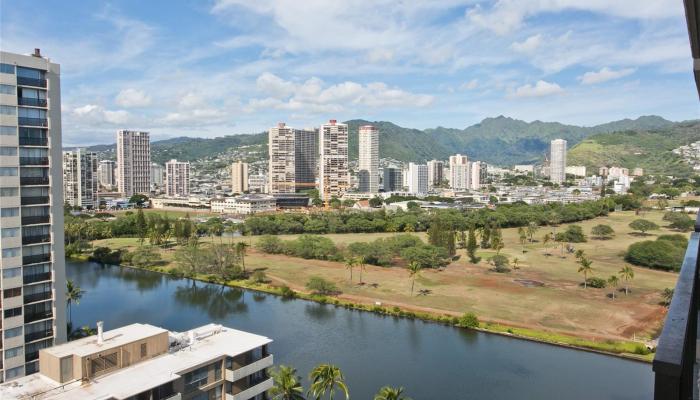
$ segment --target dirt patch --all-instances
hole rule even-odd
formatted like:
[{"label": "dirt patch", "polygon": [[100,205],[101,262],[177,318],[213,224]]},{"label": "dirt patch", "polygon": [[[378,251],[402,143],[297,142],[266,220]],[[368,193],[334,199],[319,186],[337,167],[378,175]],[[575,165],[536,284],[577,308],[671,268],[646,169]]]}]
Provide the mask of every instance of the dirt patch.
[{"label": "dirt patch", "polygon": [[543,282],[535,280],[527,279],[515,279],[514,281],[520,284],[525,287],[542,287],[546,285]]}]

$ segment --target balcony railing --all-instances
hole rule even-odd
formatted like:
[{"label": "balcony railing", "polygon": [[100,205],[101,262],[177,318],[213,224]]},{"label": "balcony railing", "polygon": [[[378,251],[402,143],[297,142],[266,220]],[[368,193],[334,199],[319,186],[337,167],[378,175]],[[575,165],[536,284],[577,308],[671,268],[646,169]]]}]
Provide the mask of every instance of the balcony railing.
[{"label": "balcony railing", "polygon": [[44,204],[48,204],[50,201],[49,196],[28,196],[24,197],[21,197],[21,205],[29,205]]},{"label": "balcony railing", "polygon": [[20,176],[20,185],[48,185],[49,183],[49,177],[38,177],[34,176],[30,177],[24,177]]},{"label": "balcony railing", "polygon": [[38,282],[46,281],[51,280],[52,274],[51,276],[51,272],[45,272],[43,273],[34,274],[28,275],[24,275],[23,278],[23,284],[30,284]]},{"label": "balcony railing", "polygon": [[48,138],[46,137],[26,137],[20,136],[19,139],[19,145],[22,146],[48,146]]},{"label": "balcony railing", "polygon": [[47,243],[51,241],[51,237],[50,234],[40,234],[42,235],[38,235],[24,236],[22,238],[22,243],[23,245],[40,243]]},{"label": "balcony railing", "polygon": [[25,216],[21,217],[21,221],[22,225],[44,224],[50,222],[50,216],[48,215],[40,215],[38,216]]},{"label": "balcony railing", "polygon": [[42,107],[46,107],[47,105],[47,100],[45,99],[31,98],[19,97],[18,100],[18,105],[25,106]]},{"label": "balcony railing", "polygon": [[25,324],[41,320],[48,319],[53,317],[53,314],[51,310],[45,310],[47,311],[36,312],[24,315],[24,320]]},{"label": "balcony railing", "polygon": [[51,260],[51,255],[49,254],[37,254],[35,255],[23,256],[23,265],[34,264],[36,263],[47,262]]},{"label": "balcony railing", "polygon": [[654,394],[654,400],[670,400],[693,399],[693,387],[697,382],[694,371],[695,367],[698,314],[698,303],[700,296],[698,289],[698,260],[700,253],[700,215],[695,223],[695,230],[691,235],[663,329],[658,341],[655,357],[653,361],[653,370],[655,375]]},{"label": "balcony railing", "polygon": [[[53,336],[53,329],[45,329],[47,330],[43,330],[35,332],[25,334],[25,342],[31,342],[37,340],[48,338]],[[31,361],[32,360],[27,360],[27,362]]]},{"label": "balcony railing", "polygon": [[17,85],[30,86],[46,88],[47,84],[47,83],[46,79],[30,78],[17,76]]},{"label": "balcony railing", "polygon": [[49,164],[49,158],[47,157],[20,157],[19,160],[19,165],[21,166],[32,165],[38,165],[45,166]]},{"label": "balcony railing", "polygon": [[46,118],[35,118],[23,117],[19,117],[18,120],[18,125],[23,126],[31,126],[44,127],[48,127],[48,122]]},{"label": "balcony railing", "polygon": [[26,304],[51,299],[52,295],[51,291],[47,291],[49,292],[44,292],[31,294],[27,295],[24,296],[24,303]]}]

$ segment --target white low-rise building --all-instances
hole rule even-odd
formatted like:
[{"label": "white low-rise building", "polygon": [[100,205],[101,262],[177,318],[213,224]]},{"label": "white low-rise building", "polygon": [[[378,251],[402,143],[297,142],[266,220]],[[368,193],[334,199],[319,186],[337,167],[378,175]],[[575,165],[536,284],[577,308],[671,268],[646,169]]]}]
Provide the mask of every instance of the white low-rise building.
[{"label": "white low-rise building", "polygon": [[277,199],[274,197],[269,195],[253,194],[247,194],[239,196],[213,200],[211,202],[211,211],[221,213],[246,215],[259,213],[277,211]]}]

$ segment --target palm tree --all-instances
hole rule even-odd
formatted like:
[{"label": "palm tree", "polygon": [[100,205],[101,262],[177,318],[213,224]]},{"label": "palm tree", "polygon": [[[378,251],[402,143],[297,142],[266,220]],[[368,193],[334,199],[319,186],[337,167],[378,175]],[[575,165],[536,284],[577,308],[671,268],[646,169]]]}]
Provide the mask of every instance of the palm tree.
[{"label": "palm tree", "polygon": [[355,257],[352,257],[348,258],[345,264],[346,270],[347,268],[350,272],[350,282],[352,282],[352,277],[353,269],[357,264]]},{"label": "palm tree", "polygon": [[329,395],[329,400],[333,400],[335,392],[338,390],[345,394],[345,399],[348,400],[350,398],[348,389],[345,383],[343,375],[339,368],[333,365],[327,364],[322,364],[314,368],[310,374],[311,387],[307,393],[315,399],[319,400],[327,394]]},{"label": "palm tree", "polygon": [[247,271],[246,270],[245,265],[245,261],[246,249],[249,245],[243,241],[241,241],[236,243],[235,248],[236,253],[239,257],[241,261],[242,265],[243,272]]},{"label": "palm tree", "polygon": [[631,281],[634,277],[634,271],[631,266],[627,265],[626,265],[618,272],[621,277],[625,282],[625,293],[627,296],[628,292],[629,286],[629,281]]},{"label": "palm tree", "polygon": [[543,247],[545,248],[545,252],[548,256],[549,254],[547,245],[550,242],[552,238],[550,233],[547,233],[543,238]]},{"label": "palm tree", "polygon": [[72,303],[78,304],[83,295],[86,291],[81,290],[80,286],[74,283],[72,280],[68,279],[66,282],[66,300],[68,308],[69,319],[69,323],[73,324],[72,323]]},{"label": "palm tree", "polygon": [[608,283],[612,288],[613,289],[612,296],[613,301],[615,298],[615,294],[617,287],[619,283],[619,278],[615,275],[611,275],[608,279]]},{"label": "palm tree", "polygon": [[518,264],[520,260],[516,257],[511,261],[513,268],[515,270],[519,269]]},{"label": "palm tree", "polygon": [[418,274],[419,275],[420,272],[422,268],[420,264],[414,261],[409,263],[408,267],[409,275],[412,281],[411,286],[411,297],[414,289],[415,279]]},{"label": "palm tree", "polygon": [[379,392],[374,396],[374,400],[410,400],[410,398],[403,396],[404,387],[397,388],[386,386],[381,388]]},{"label": "palm tree", "polygon": [[582,266],[579,267],[578,272],[584,274],[584,289],[587,288],[587,275],[593,270],[592,267],[592,261],[588,259],[584,256],[583,256],[579,259],[578,263]]},{"label": "palm tree", "polygon": [[361,284],[363,284],[362,273],[364,269],[366,272],[366,264],[364,256],[362,256],[357,259],[357,266],[359,267],[360,277],[359,275],[360,283]]},{"label": "palm tree", "polygon": [[281,365],[280,366],[271,370],[270,374],[273,379],[274,385],[269,391],[269,393],[272,397],[273,400],[305,400],[303,389],[300,377],[296,375],[297,372],[295,368],[289,366]]}]

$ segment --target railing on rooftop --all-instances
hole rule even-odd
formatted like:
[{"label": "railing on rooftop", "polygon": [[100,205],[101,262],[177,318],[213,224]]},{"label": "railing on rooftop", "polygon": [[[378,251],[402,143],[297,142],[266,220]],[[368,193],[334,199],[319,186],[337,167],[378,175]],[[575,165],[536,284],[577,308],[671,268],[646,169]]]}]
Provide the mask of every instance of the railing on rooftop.
[{"label": "railing on rooftop", "polygon": [[693,399],[697,386],[697,378],[695,374],[695,368],[698,314],[698,304],[700,293],[698,289],[698,259],[700,252],[700,214],[695,223],[695,229],[691,235],[672,299],[658,343],[653,364],[653,369],[655,377],[654,392],[654,400],[679,400]]}]

